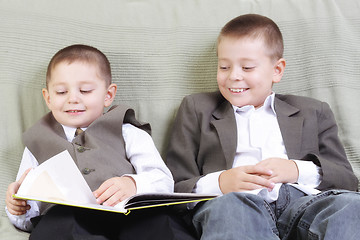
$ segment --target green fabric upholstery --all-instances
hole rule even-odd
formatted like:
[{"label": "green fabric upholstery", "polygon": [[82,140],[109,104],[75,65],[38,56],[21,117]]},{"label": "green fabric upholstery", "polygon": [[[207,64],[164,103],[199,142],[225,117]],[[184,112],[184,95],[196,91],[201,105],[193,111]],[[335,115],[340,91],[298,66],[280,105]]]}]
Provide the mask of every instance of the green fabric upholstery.
[{"label": "green fabric upholstery", "polygon": [[1,106],[0,127],[1,136],[0,143],[0,239],[27,239],[29,234],[17,231],[9,222],[4,211],[4,200],[7,187],[15,179],[23,149],[21,138],[23,132],[48,111],[42,99],[41,90],[44,86],[46,67],[52,55],[62,47],[77,43],[89,44],[98,48],[107,54],[112,65],[113,81],[118,84],[119,88],[115,103],[124,103],[134,107],[139,119],[150,122],[153,129],[153,137],[160,152],[164,154],[171,124],[180,102],[185,95],[197,92],[216,90],[216,37],[221,27],[233,17],[247,13],[257,13],[268,16],[277,22],[283,32],[285,43],[286,72],[282,81],[274,87],[276,92],[309,96],[326,101],[331,105],[339,125],[340,136],[356,174],[360,177],[360,106],[359,102],[360,90],[360,1],[356,0],[215,0],[75,0],[50,1],[44,0],[23,1],[19,0],[0,0],[0,102]]}]

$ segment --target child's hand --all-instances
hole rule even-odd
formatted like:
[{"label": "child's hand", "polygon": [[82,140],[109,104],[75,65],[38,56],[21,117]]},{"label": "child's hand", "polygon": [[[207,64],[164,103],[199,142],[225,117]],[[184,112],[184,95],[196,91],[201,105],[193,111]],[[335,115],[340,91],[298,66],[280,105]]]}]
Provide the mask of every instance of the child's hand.
[{"label": "child's hand", "polygon": [[221,191],[225,194],[231,192],[237,192],[253,190],[263,188],[273,189],[275,185],[270,179],[266,179],[271,177],[273,172],[267,169],[260,166],[252,165],[250,166],[242,166],[234,168],[227,170],[220,174],[219,179],[219,183]]},{"label": "child's hand", "polygon": [[30,208],[30,205],[28,205],[26,200],[17,199],[13,198],[13,194],[16,194],[20,186],[28,173],[31,169],[32,168],[28,168],[23,174],[19,180],[10,184],[9,185],[6,194],[6,198],[5,200],[8,211],[13,215],[22,215],[26,213]]},{"label": "child's hand", "polygon": [[299,174],[297,166],[295,162],[291,160],[279,158],[269,158],[264,160],[263,160],[256,165],[261,167],[272,171],[274,173],[269,177],[267,177],[269,180],[275,183],[293,183],[297,182]]},{"label": "child's hand", "polygon": [[96,190],[93,193],[96,198],[98,203],[107,206],[114,206],[127,198],[132,196],[136,194],[136,184],[132,177],[124,176],[126,177],[114,177],[107,180]]}]

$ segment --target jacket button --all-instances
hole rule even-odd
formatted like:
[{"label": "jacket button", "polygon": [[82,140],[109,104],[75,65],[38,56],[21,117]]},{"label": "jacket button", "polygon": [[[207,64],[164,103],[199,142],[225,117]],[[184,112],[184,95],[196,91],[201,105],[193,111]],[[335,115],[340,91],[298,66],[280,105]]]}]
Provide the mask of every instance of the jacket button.
[{"label": "jacket button", "polygon": [[86,149],[82,146],[80,146],[77,148],[78,152],[84,152],[85,150]]},{"label": "jacket button", "polygon": [[86,175],[90,174],[92,172],[96,170],[94,169],[84,168],[82,171],[83,174]]}]

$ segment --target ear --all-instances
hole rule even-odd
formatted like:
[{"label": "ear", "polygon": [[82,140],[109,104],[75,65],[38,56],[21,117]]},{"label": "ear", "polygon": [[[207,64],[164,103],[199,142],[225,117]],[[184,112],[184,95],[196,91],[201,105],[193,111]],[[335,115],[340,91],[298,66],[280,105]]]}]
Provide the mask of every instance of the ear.
[{"label": "ear", "polygon": [[285,69],[286,63],[285,59],[281,58],[282,59],[279,59],[276,63],[274,67],[274,70],[273,83],[277,83],[280,82],[281,79],[284,73]]},{"label": "ear", "polygon": [[50,99],[50,95],[47,89],[45,88],[43,88],[42,91],[43,97],[45,102],[49,109],[50,110],[51,110]]},{"label": "ear", "polygon": [[105,96],[104,103],[104,107],[109,107],[112,103],[115,97],[117,90],[117,85],[115,84],[110,84],[107,90],[107,92]]}]

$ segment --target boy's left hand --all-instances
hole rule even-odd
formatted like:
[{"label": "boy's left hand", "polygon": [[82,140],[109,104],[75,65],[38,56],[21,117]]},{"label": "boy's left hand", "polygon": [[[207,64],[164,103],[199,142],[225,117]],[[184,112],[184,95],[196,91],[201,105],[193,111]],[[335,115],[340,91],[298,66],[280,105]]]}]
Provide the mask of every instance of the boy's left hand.
[{"label": "boy's left hand", "polygon": [[127,198],[132,196],[136,194],[136,184],[132,177],[125,176],[123,177],[114,177],[107,180],[96,190],[93,193],[96,198],[98,203],[107,206],[114,206]]},{"label": "boy's left hand", "polygon": [[296,163],[292,160],[285,159],[279,158],[270,158],[263,160],[256,165],[258,165],[264,168],[266,168],[272,171],[274,173],[270,176],[266,176],[268,179],[275,183],[296,183],[298,179],[299,174],[298,169]]}]

